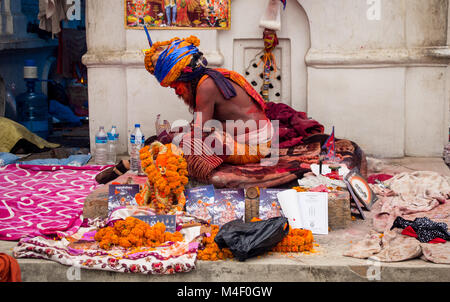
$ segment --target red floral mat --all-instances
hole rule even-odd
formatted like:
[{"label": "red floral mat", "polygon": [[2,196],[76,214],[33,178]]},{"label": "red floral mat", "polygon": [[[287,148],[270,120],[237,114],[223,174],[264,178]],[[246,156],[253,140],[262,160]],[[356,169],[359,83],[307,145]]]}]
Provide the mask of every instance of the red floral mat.
[{"label": "red floral mat", "polygon": [[[310,165],[314,163],[318,163],[318,157],[320,153],[321,147],[329,136],[324,134],[315,134],[305,139],[303,144],[293,147],[279,150],[279,158],[275,160],[274,165],[265,166],[260,163],[237,166],[238,165],[223,164],[214,171],[209,179],[209,183],[213,184],[216,188],[221,188],[225,187],[230,188],[246,188],[255,186],[262,187],[276,187],[285,185],[301,177],[306,173],[311,171]],[[351,169],[355,167],[359,168],[363,176],[367,177],[367,171],[366,160],[363,150],[356,144],[348,140],[340,139],[336,139],[336,153],[342,158],[344,163]],[[270,159],[266,161],[270,163]]]}]

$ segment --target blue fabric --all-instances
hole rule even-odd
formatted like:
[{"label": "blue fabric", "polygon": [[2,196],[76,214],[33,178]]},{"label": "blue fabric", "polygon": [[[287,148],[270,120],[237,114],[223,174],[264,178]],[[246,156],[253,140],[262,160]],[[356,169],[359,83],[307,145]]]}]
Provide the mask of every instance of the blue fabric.
[{"label": "blue fabric", "polygon": [[85,154],[72,155],[67,158],[63,159],[50,158],[48,159],[38,159],[27,161],[19,161],[20,158],[12,153],[0,152],[0,167],[7,165],[16,163],[30,165],[53,165],[76,166],[83,166],[87,164],[91,158],[90,154],[85,155]]},{"label": "blue fabric", "polygon": [[[185,57],[199,52],[198,48],[191,44],[187,46],[177,49],[178,45],[183,41],[181,40],[177,40],[172,43],[167,49],[162,52],[158,58],[155,68],[154,75],[159,82],[161,83],[170,71],[179,61]],[[170,53],[168,52],[173,51]]]},{"label": "blue fabric", "polygon": [[76,116],[73,112],[70,107],[63,105],[57,101],[53,100],[50,100],[49,108],[49,112],[50,114],[61,122],[70,124],[71,125],[78,126],[82,125],[80,117]]},{"label": "blue fabric", "polygon": [[63,159],[49,158],[51,159],[39,159],[28,161],[20,162],[20,164],[33,165],[54,165],[75,166],[82,166],[86,165],[91,158],[91,155],[87,154],[88,155],[72,155],[67,158]]},{"label": "blue fabric", "polygon": [[0,167],[7,165],[16,163],[16,161],[20,158],[15,155],[11,153],[4,152],[0,152]]}]

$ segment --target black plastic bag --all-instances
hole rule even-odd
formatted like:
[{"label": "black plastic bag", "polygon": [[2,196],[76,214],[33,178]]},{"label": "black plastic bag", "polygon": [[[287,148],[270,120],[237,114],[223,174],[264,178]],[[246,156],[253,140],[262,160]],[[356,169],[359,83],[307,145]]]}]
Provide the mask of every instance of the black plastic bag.
[{"label": "black plastic bag", "polygon": [[279,243],[289,233],[289,228],[288,219],[284,217],[276,217],[271,219],[255,222],[245,223],[241,220],[234,220],[222,226],[215,238],[215,241],[219,248],[229,248],[235,257],[240,261],[244,261],[249,258],[257,256],[269,251]]}]

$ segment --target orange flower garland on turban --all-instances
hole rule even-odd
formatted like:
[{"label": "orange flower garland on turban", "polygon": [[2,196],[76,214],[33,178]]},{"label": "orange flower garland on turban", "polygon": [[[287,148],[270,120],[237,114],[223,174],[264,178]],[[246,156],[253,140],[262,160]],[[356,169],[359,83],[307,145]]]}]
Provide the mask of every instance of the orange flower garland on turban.
[{"label": "orange flower garland on turban", "polygon": [[179,53],[176,51],[191,46],[193,52],[199,52],[196,48],[200,45],[200,41],[196,36],[191,36],[183,40],[177,37],[170,40],[153,43],[151,48],[143,50],[145,54],[145,58],[144,61],[146,70],[150,73],[156,76],[155,73],[155,69],[158,64],[169,64],[166,62],[162,62],[161,55],[167,50],[167,55],[170,60],[168,61],[177,61],[174,65],[163,79],[160,79],[160,85],[164,87],[168,87],[175,81],[176,81],[183,71],[190,63],[192,58],[192,54],[186,51]]}]

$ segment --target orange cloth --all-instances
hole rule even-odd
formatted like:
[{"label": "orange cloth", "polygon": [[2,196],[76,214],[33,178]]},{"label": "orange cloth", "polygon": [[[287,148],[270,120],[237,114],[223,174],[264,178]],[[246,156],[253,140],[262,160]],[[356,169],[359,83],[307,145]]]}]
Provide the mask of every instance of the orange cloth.
[{"label": "orange cloth", "polygon": [[6,254],[2,253],[0,253],[0,282],[21,282],[21,273],[19,265],[16,259]]},{"label": "orange cloth", "polygon": [[226,158],[225,158],[224,162],[237,165],[241,165],[249,163],[259,163],[261,159],[267,156],[269,152],[270,147],[270,143],[257,145],[256,146],[245,144],[240,144],[235,141],[234,153]]}]

